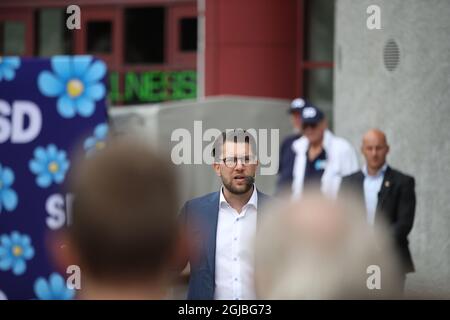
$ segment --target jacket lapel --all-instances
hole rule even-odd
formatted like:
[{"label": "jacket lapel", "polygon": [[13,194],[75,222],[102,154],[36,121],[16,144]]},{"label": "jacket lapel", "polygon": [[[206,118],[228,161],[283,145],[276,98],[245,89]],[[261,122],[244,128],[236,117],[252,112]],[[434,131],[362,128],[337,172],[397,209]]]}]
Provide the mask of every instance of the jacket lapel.
[{"label": "jacket lapel", "polygon": [[392,175],[392,171],[390,167],[388,166],[384,175],[384,179],[383,180],[382,185],[378,194],[377,210],[375,211],[380,212],[381,212],[383,207],[384,202],[386,197],[389,193],[393,186],[394,180],[393,182]]},{"label": "jacket lapel", "polygon": [[263,219],[262,215],[260,214],[265,212],[265,210],[260,209],[263,208],[270,198],[269,196],[257,190],[258,198],[257,220],[257,227],[261,226],[260,225],[260,223]]},{"label": "jacket lapel", "polygon": [[207,258],[208,264],[212,273],[213,279],[215,278],[215,266],[216,244],[217,224],[218,220],[220,191],[217,192],[212,194],[212,195],[205,205],[204,209],[206,213],[205,215],[208,220],[207,223],[210,227],[211,232],[209,232],[207,242],[206,241]]},{"label": "jacket lapel", "polygon": [[258,198],[258,209],[260,206],[264,206],[269,199],[270,197],[267,195],[257,190]]}]

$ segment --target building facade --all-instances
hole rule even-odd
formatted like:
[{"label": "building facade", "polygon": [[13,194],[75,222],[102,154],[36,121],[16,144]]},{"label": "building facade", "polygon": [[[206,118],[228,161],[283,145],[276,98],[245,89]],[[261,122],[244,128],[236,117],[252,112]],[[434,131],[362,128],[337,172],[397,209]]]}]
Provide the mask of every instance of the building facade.
[{"label": "building facade", "polygon": [[47,57],[58,54],[92,54],[106,61],[110,72],[110,82],[109,95],[111,104],[126,104],[147,103],[225,94],[292,99],[303,95],[323,107],[331,117],[333,61],[334,1],[324,0],[155,0],[76,0],[81,12],[81,29],[68,30],[66,22],[72,14],[66,10],[74,2],[63,0],[5,0],[0,3],[0,54],[11,55]]}]

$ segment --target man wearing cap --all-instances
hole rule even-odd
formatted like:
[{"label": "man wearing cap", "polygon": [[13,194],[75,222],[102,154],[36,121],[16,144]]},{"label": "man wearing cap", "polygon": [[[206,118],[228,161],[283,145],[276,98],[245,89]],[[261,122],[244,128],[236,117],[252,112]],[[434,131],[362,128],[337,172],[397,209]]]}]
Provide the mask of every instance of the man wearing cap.
[{"label": "man wearing cap", "polygon": [[292,192],[294,197],[300,197],[305,189],[310,188],[315,188],[320,190],[324,194],[328,196],[336,197],[342,177],[358,171],[358,162],[356,152],[349,142],[342,138],[334,136],[327,128],[327,123],[323,113],[320,109],[312,105],[307,105],[301,109],[302,126],[303,136],[295,141],[292,146],[296,156],[295,159],[293,173]]},{"label": "man wearing cap", "polygon": [[288,111],[291,117],[291,123],[294,130],[294,133],[286,137],[283,141],[280,149],[279,166],[278,173],[277,188],[276,193],[280,193],[283,191],[290,191],[292,185],[293,177],[293,170],[295,159],[295,154],[292,148],[292,145],[294,141],[301,137],[301,109],[306,105],[306,101],[301,98],[295,98],[291,103],[290,107]]},{"label": "man wearing cap", "polygon": [[400,266],[402,272],[399,281],[399,289],[403,291],[404,285],[406,278],[406,273],[414,272],[414,266],[409,247],[408,235],[413,227],[416,200],[415,195],[415,181],[413,177],[404,174],[390,167],[386,161],[386,157],[389,151],[389,146],[385,134],[381,131],[377,129],[371,129],[364,134],[362,142],[361,150],[366,161],[365,166],[359,171],[349,176],[343,178],[341,189],[342,193],[348,191],[353,191],[358,198],[365,204],[367,221],[369,225],[373,225],[381,223],[386,223],[390,234],[392,235],[394,244],[399,258]]}]

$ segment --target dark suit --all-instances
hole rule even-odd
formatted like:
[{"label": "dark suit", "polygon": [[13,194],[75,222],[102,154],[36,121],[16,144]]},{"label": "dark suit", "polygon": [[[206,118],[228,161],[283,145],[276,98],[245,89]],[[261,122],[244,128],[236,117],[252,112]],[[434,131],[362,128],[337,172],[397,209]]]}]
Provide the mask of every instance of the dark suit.
[{"label": "dark suit", "polygon": [[[181,211],[180,218],[182,224],[188,232],[190,243],[193,249],[189,257],[186,257],[190,263],[190,276],[188,294],[188,299],[195,299],[210,300],[214,299],[215,281],[216,235],[219,209],[220,191],[205,195],[186,202]],[[270,197],[258,191],[258,208]]]},{"label": "dark suit", "polygon": [[[375,223],[379,223],[381,216],[388,225],[388,230],[393,237],[397,252],[401,261],[403,272],[406,273],[415,271],[409,247],[408,235],[413,227],[416,201],[415,194],[415,182],[414,178],[391,168],[388,166],[386,170],[381,188],[378,194],[378,200],[375,219]],[[340,191],[353,190],[364,204],[364,174],[360,171],[343,178]]]}]

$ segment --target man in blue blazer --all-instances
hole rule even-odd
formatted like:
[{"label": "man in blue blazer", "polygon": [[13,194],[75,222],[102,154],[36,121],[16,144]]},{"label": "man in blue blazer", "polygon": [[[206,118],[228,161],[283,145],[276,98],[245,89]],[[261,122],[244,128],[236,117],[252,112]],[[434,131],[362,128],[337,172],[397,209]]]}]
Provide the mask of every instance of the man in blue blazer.
[{"label": "man in blue blazer", "polygon": [[223,185],[220,190],[186,202],[181,211],[180,220],[185,231],[188,236],[189,249],[182,266],[190,262],[190,277],[188,295],[188,299],[228,299],[232,300],[249,299],[255,299],[254,278],[254,246],[253,242],[257,224],[257,212],[268,196],[256,190],[255,182],[255,174],[258,164],[256,156],[256,145],[252,136],[244,130],[238,129],[231,132],[224,132],[217,139],[213,150],[214,162],[213,167],[216,173],[221,179]]}]

